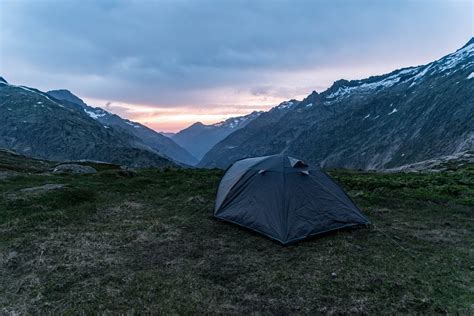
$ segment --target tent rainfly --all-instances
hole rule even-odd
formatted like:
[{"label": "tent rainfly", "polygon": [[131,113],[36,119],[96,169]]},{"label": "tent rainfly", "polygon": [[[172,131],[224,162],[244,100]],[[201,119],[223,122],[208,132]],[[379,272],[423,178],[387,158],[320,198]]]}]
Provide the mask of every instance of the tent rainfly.
[{"label": "tent rainfly", "polygon": [[242,226],[260,233],[283,244],[287,244],[301,240],[311,236],[347,227],[370,224],[369,220],[365,217],[354,203],[340,187],[325,173],[318,168],[311,168],[301,160],[283,155],[268,156],[243,159],[236,162],[228,168],[219,185],[216,199],[214,217]]}]

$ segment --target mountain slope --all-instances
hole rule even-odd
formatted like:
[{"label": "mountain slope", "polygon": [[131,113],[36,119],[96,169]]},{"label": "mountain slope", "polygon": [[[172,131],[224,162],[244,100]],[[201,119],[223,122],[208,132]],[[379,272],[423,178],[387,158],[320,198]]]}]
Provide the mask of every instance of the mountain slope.
[{"label": "mountain slope", "polygon": [[130,121],[128,120],[97,107],[93,107],[89,106],[76,96],[67,90],[53,90],[46,93],[58,100],[66,101],[71,106],[85,113],[105,126],[112,127],[120,130],[125,133],[132,135],[137,138],[139,142],[144,144],[166,156],[178,162],[188,165],[195,165],[199,161],[187,151],[172,140],[139,123]]},{"label": "mountain slope", "polygon": [[77,160],[82,159],[102,161],[137,167],[174,165],[174,163],[162,156],[157,152],[140,143],[138,139],[130,135],[104,125],[98,122],[85,113],[67,105],[38,90],[26,87],[12,85],[3,80],[0,83],[0,147],[13,150],[24,155],[54,160]]},{"label": "mountain slope", "polygon": [[235,160],[245,157],[281,153],[287,153],[327,167],[339,167],[369,169],[381,169],[394,167],[464,151],[472,150],[474,146],[474,41],[472,40],[459,50],[427,65],[400,69],[384,75],[371,77],[363,80],[340,80],[327,90],[320,94],[313,92],[306,99],[286,113],[278,120],[268,123],[259,123],[266,115],[262,115],[246,127],[230,135],[208,152],[200,162],[200,166],[211,167],[226,167]]},{"label": "mountain slope", "polygon": [[268,151],[265,147],[260,147],[259,143],[270,142],[274,132],[272,129],[273,125],[280,121],[289,111],[299,105],[301,101],[293,100],[283,102],[269,111],[263,113],[257,118],[248,124],[246,127],[236,131],[228,136],[222,141],[217,144],[203,157],[198,166],[205,167],[226,167],[232,162],[245,157],[266,155]]},{"label": "mountain slope", "polygon": [[173,140],[186,149],[194,156],[199,159],[200,159],[216,144],[227,136],[235,131],[244,127],[253,120],[259,116],[261,112],[254,112],[244,116],[230,118],[222,122],[210,125],[206,125],[200,122],[195,123],[192,125],[171,136]]}]

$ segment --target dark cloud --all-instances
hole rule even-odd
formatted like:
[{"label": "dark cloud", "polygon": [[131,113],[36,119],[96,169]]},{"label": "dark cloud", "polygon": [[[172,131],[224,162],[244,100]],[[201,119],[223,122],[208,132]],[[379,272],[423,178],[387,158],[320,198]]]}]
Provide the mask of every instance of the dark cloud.
[{"label": "dark cloud", "polygon": [[438,57],[463,44],[472,34],[472,1],[275,1],[271,0],[259,1],[103,1],[25,1],[3,0],[0,16],[0,72],[9,80],[42,88],[69,88],[84,97],[161,106],[179,106],[197,104],[217,104],[227,94],[289,98],[309,87],[322,87],[340,77],[362,73],[359,69],[384,70],[397,65],[409,65]]}]

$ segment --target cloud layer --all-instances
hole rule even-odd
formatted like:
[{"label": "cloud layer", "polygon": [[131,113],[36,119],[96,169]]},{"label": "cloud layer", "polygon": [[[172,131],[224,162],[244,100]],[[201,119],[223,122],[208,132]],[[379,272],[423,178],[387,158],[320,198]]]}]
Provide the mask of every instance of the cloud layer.
[{"label": "cloud layer", "polygon": [[339,77],[357,78],[390,70],[394,68],[427,62],[459,47],[471,37],[473,32],[473,5],[471,1],[266,1],[144,1],[22,1],[4,0],[0,5],[0,72],[7,80],[44,89],[67,88],[83,97],[103,103],[108,101],[140,105],[161,109],[208,109],[213,113],[215,107],[238,105],[271,105],[285,99],[304,95],[315,89],[322,90]]}]

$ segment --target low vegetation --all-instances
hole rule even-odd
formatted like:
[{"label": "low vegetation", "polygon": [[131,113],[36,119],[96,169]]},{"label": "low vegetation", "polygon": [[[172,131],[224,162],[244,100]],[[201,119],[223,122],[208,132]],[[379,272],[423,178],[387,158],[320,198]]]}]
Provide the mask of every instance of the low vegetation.
[{"label": "low vegetation", "polygon": [[47,171],[50,165],[28,168],[23,160],[20,170],[0,159],[4,175],[0,182],[0,313],[35,313],[154,312],[187,314],[256,312],[281,314],[348,313],[474,313],[474,166],[466,166],[441,173],[415,174],[392,173],[388,174],[335,170],[329,172],[344,187],[373,223],[372,227],[333,233],[285,247],[254,233],[214,219],[212,213],[215,191],[223,170],[156,169],[132,171],[107,166],[95,174],[79,175],[53,174]]}]

